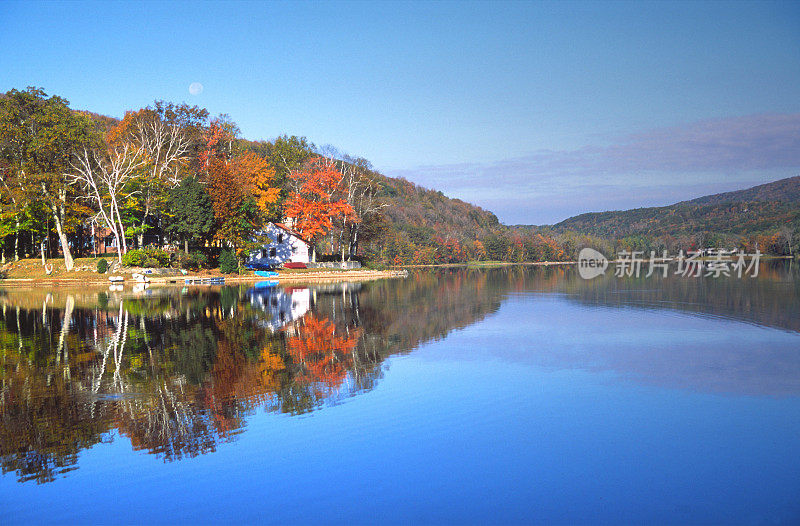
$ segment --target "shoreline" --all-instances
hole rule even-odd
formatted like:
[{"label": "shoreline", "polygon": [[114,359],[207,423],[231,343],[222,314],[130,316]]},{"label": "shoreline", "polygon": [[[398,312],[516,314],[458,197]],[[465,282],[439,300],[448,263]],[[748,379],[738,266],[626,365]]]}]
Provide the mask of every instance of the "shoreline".
[{"label": "shoreline", "polygon": [[[269,278],[252,274],[242,275],[232,274],[228,275],[210,272],[168,275],[149,275],[148,286],[175,286],[180,285],[207,286],[211,284],[200,282],[224,279],[224,284],[251,283],[263,281],[277,281],[281,283],[298,283],[351,282],[408,277],[408,269],[464,268],[469,269],[486,269],[517,266],[547,267],[576,265],[578,261],[508,262],[491,262],[402,265],[391,265],[386,270],[356,269],[349,270],[339,269],[307,269],[300,271],[279,270],[278,276]],[[142,283],[129,278],[121,282],[111,283],[107,277],[114,275],[121,275],[127,277],[141,269],[126,268],[102,275],[83,269],[70,275],[62,271],[55,276],[16,277],[0,278],[0,288],[45,285],[54,287],[71,286],[133,285]],[[780,256],[762,255],[761,260],[793,259],[793,256]],[[711,258],[700,258],[696,261],[708,262]],[[610,265],[621,261],[609,259]],[[188,279],[196,283],[186,283]],[[647,263],[647,258],[641,263]]]},{"label": "shoreline", "polygon": [[[315,272],[289,273],[281,273],[276,277],[268,278],[252,275],[192,274],[168,276],[155,276],[150,278],[149,286],[172,286],[183,285],[206,286],[210,283],[186,283],[186,280],[210,280],[224,278],[224,284],[243,283],[249,283],[274,280],[282,283],[317,282],[328,282],[367,281],[406,277],[407,271],[394,270],[332,270]],[[7,286],[27,286],[38,285],[61,286],[73,286],[84,285],[88,286],[109,285],[135,285],[141,283],[132,279],[127,279],[121,282],[116,283],[109,281],[107,274],[102,277],[89,276],[61,277],[6,278],[0,280],[0,287]],[[120,273],[124,276],[129,273]]]},{"label": "shoreline", "polygon": [[403,265],[399,266],[391,265],[389,267],[394,269],[417,268],[457,268],[461,267],[470,268],[488,268],[512,266],[547,266],[570,265],[577,264],[577,261],[544,261],[542,262],[485,262],[463,263],[431,264]]}]

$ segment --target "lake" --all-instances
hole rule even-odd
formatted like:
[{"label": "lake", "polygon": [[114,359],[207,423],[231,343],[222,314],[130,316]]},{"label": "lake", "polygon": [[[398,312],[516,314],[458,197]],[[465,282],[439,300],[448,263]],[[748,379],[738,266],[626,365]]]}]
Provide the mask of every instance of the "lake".
[{"label": "lake", "polygon": [[267,282],[249,286],[108,291],[100,288],[0,291],[0,353],[2,392],[0,519],[1,523],[201,523],[214,522],[321,523],[797,524],[800,520],[800,275],[795,262],[763,262],[758,277],[604,277],[582,281],[573,267],[416,270],[403,280],[283,287]]}]

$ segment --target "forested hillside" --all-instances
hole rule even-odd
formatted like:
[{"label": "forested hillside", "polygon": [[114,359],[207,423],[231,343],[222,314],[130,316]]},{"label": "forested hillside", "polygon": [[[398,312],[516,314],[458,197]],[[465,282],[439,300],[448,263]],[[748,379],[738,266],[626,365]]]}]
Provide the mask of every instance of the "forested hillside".
[{"label": "forested hillside", "polygon": [[679,204],[710,205],[731,202],[765,202],[774,201],[790,203],[800,203],[800,176],[795,176],[741,190],[710,195],[679,203]]},{"label": "forested hillside", "polygon": [[552,230],[559,233],[575,231],[611,239],[644,239],[673,248],[681,246],[730,246],[754,249],[757,242],[760,249],[779,254],[789,254],[797,244],[800,231],[800,175],[742,190],[711,195],[667,206],[582,214],[553,225]]}]

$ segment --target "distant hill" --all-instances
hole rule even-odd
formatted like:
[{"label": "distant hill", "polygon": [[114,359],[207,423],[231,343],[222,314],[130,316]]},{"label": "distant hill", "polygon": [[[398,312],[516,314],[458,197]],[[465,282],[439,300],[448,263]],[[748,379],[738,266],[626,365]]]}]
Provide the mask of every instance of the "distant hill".
[{"label": "distant hill", "polygon": [[583,214],[569,218],[551,227],[556,232],[572,231],[613,238],[638,235],[655,236],[690,234],[700,232],[710,232],[724,234],[746,235],[771,233],[784,226],[794,230],[800,228],[800,175],[742,190],[711,195],[666,206]]},{"label": "distant hill", "polygon": [[774,201],[791,202],[800,203],[800,176],[795,176],[741,190],[710,195],[677,204],[687,204],[708,205],[729,202]]}]

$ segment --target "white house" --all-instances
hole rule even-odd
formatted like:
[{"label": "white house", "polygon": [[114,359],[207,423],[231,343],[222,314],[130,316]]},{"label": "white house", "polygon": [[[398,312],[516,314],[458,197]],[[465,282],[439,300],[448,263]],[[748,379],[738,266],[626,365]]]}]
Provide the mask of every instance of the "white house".
[{"label": "white house", "polygon": [[277,267],[286,262],[309,263],[309,244],[301,238],[300,234],[294,231],[283,223],[269,223],[264,230],[257,232],[257,235],[266,237],[270,240],[260,248],[251,252],[246,265],[257,268]]}]

